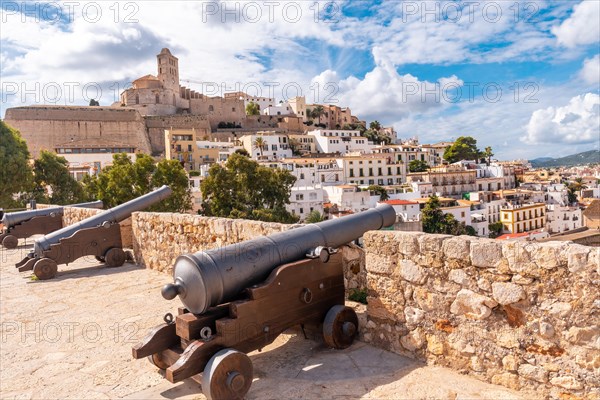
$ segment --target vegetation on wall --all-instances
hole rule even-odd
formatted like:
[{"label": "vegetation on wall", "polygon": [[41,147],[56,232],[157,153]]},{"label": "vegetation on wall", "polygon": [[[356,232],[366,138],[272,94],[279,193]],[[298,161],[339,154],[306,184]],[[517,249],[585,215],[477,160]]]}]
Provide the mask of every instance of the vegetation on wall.
[{"label": "vegetation on wall", "polygon": [[452,214],[443,214],[438,196],[431,196],[422,211],[422,218],[423,231],[427,233],[447,234],[456,235],[469,235],[476,236],[476,232],[474,228],[466,225],[456,220]]},{"label": "vegetation on wall", "polygon": [[68,161],[64,158],[46,150],[42,150],[38,159],[34,160],[34,183],[31,197],[40,203],[64,205],[76,203],[84,201],[86,197],[82,185],[73,178],[68,169]]},{"label": "vegetation on wall", "polygon": [[0,119],[0,207],[7,208],[21,207],[25,203],[14,199],[17,195],[30,189],[33,179],[33,172],[28,160],[30,156],[25,140],[23,140],[19,132],[6,124]]}]

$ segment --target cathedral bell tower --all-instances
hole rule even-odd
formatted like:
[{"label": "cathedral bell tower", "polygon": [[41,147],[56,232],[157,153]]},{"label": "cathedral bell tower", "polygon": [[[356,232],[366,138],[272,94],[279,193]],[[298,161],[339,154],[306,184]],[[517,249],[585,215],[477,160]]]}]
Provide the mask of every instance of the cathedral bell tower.
[{"label": "cathedral bell tower", "polygon": [[173,90],[175,93],[179,93],[179,80],[178,59],[172,55],[168,48],[163,48],[157,56],[158,70],[158,78],[162,83],[164,88]]}]

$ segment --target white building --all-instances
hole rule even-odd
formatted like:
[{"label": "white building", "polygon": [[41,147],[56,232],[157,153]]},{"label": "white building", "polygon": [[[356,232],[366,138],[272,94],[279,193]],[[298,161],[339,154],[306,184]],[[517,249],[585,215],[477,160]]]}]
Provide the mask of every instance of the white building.
[{"label": "white building", "polygon": [[576,207],[562,206],[558,204],[549,204],[546,206],[547,212],[547,218],[546,225],[547,231],[551,234],[561,233],[576,229],[583,227],[583,219],[582,210]]},{"label": "white building", "polygon": [[286,205],[286,209],[300,217],[300,221],[302,221],[307,217],[309,213],[316,210],[323,216],[324,211],[323,206],[325,194],[324,190],[318,186],[313,186],[309,187],[294,187],[291,189],[290,204]]},{"label": "white building", "polygon": [[333,204],[337,205],[339,210],[348,210],[354,212],[360,212],[369,209],[370,192],[366,191],[361,191],[357,186],[351,185],[336,185],[332,186],[323,186],[326,196],[325,200]]},{"label": "white building", "polygon": [[395,162],[393,158],[386,154],[361,154],[359,155],[348,155],[344,157],[340,157],[336,159],[339,166],[343,168],[345,183],[368,186],[373,185],[387,186],[396,185],[400,185],[405,181],[406,171],[404,163]]},{"label": "white building", "polygon": [[288,170],[297,179],[294,185],[295,187],[322,185],[337,185],[345,183],[344,178],[344,170],[338,164],[336,159],[326,158],[290,158],[278,163],[277,167]]},{"label": "white building", "polygon": [[306,134],[314,137],[317,151],[323,153],[338,153],[344,155],[353,152],[370,153],[372,145],[367,138],[360,136],[360,132],[356,130],[313,130]]},{"label": "white building", "polygon": [[457,221],[466,225],[471,225],[471,210],[469,205],[458,205],[460,206],[444,207],[440,207],[441,211],[445,214],[452,214]]},{"label": "white building", "polygon": [[262,114],[270,116],[285,116],[294,115],[294,112],[289,103],[283,102],[278,104],[272,105],[262,109]]},{"label": "white building", "polygon": [[136,149],[114,142],[108,142],[98,145],[83,144],[78,142],[73,142],[58,146],[54,149],[58,155],[64,157],[68,162],[68,169],[73,178],[80,181],[87,175],[97,175],[104,168],[113,164],[113,155],[117,153],[126,153],[130,159],[135,160]]},{"label": "white building", "polygon": [[[240,141],[245,150],[250,154],[254,160],[266,160],[270,161],[275,160],[279,160],[292,157],[292,150],[290,149],[287,136],[282,134],[261,134],[259,131],[257,134],[247,135],[240,138]],[[256,147],[256,142],[257,138],[261,138],[266,143],[260,148]]]},{"label": "white building", "polygon": [[261,111],[267,108],[276,104],[275,98],[252,96],[243,92],[236,92],[232,93],[225,93],[223,98],[235,98],[244,101],[244,108],[250,103],[254,103],[258,105]]},{"label": "white building", "polygon": [[420,206],[418,202],[407,200],[387,200],[382,202],[378,202],[378,204],[387,204],[391,205],[394,209],[396,213],[397,218],[397,222],[403,222],[420,221],[421,215]]}]

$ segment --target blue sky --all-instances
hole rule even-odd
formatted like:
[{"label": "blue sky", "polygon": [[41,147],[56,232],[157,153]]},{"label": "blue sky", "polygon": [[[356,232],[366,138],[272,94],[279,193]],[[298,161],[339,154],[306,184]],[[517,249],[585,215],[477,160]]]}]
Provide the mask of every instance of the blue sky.
[{"label": "blue sky", "polygon": [[[0,115],[9,107],[32,104],[86,104],[92,96],[106,106],[117,100],[119,91],[136,77],[156,72],[155,55],[166,46],[179,58],[182,84],[200,90],[217,87],[233,90],[260,85],[264,94],[284,99],[301,91],[308,101],[327,102],[350,107],[356,115],[369,122],[376,119],[388,126],[394,126],[401,138],[417,136],[423,142],[446,140],[467,134],[476,137],[481,148],[491,144],[498,158],[509,159],[564,155],[599,147],[600,127],[600,1],[478,1],[342,1],[301,1],[203,1],[76,2],[72,3],[1,1],[0,60],[1,64]],[[211,87],[197,82],[214,82]]]}]

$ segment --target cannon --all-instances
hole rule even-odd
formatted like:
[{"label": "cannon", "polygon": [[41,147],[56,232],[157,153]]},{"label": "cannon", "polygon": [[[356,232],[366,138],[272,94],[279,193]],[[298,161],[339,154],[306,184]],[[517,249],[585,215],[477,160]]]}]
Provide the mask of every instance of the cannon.
[{"label": "cannon", "polygon": [[168,186],[162,186],[161,188],[81,221],[44,236],[35,241],[33,251],[22,260],[16,266],[20,272],[32,270],[35,276],[41,280],[51,279],[55,276],[59,264],[68,264],[79,258],[89,255],[104,263],[109,267],[118,267],[123,265],[127,257],[123,249],[119,222],[129,218],[133,212],[142,210],[170,196],[172,192]]},{"label": "cannon", "polygon": [[164,286],[161,291],[163,298],[170,300],[178,296],[183,304],[175,317],[170,313],[164,316],[164,323],[151,330],[145,338],[132,349],[133,357],[137,359],[148,357],[155,366],[165,371],[165,377],[173,383],[192,377],[201,383],[203,393],[210,399],[231,399],[243,398],[250,388],[253,377],[252,363],[246,353],[262,348],[271,343],[285,330],[298,325],[320,334],[329,347],[343,349],[351,345],[358,330],[358,318],[353,309],[345,306],[345,294],[341,252],[337,248],[361,237],[367,230],[375,230],[392,225],[397,218],[392,206],[382,205],[376,208],[342,218],[294,228],[286,231],[215,249],[178,256],[173,269],[174,282]]},{"label": "cannon", "polygon": [[[4,229],[0,236],[0,242],[6,249],[13,249],[17,247],[19,238],[26,238],[38,234],[47,234],[62,228],[62,217],[64,210],[62,206],[60,207],[52,207],[44,209],[23,211],[3,214],[1,221]],[[102,200],[91,202],[69,205],[69,207],[88,208],[103,208]]]}]

